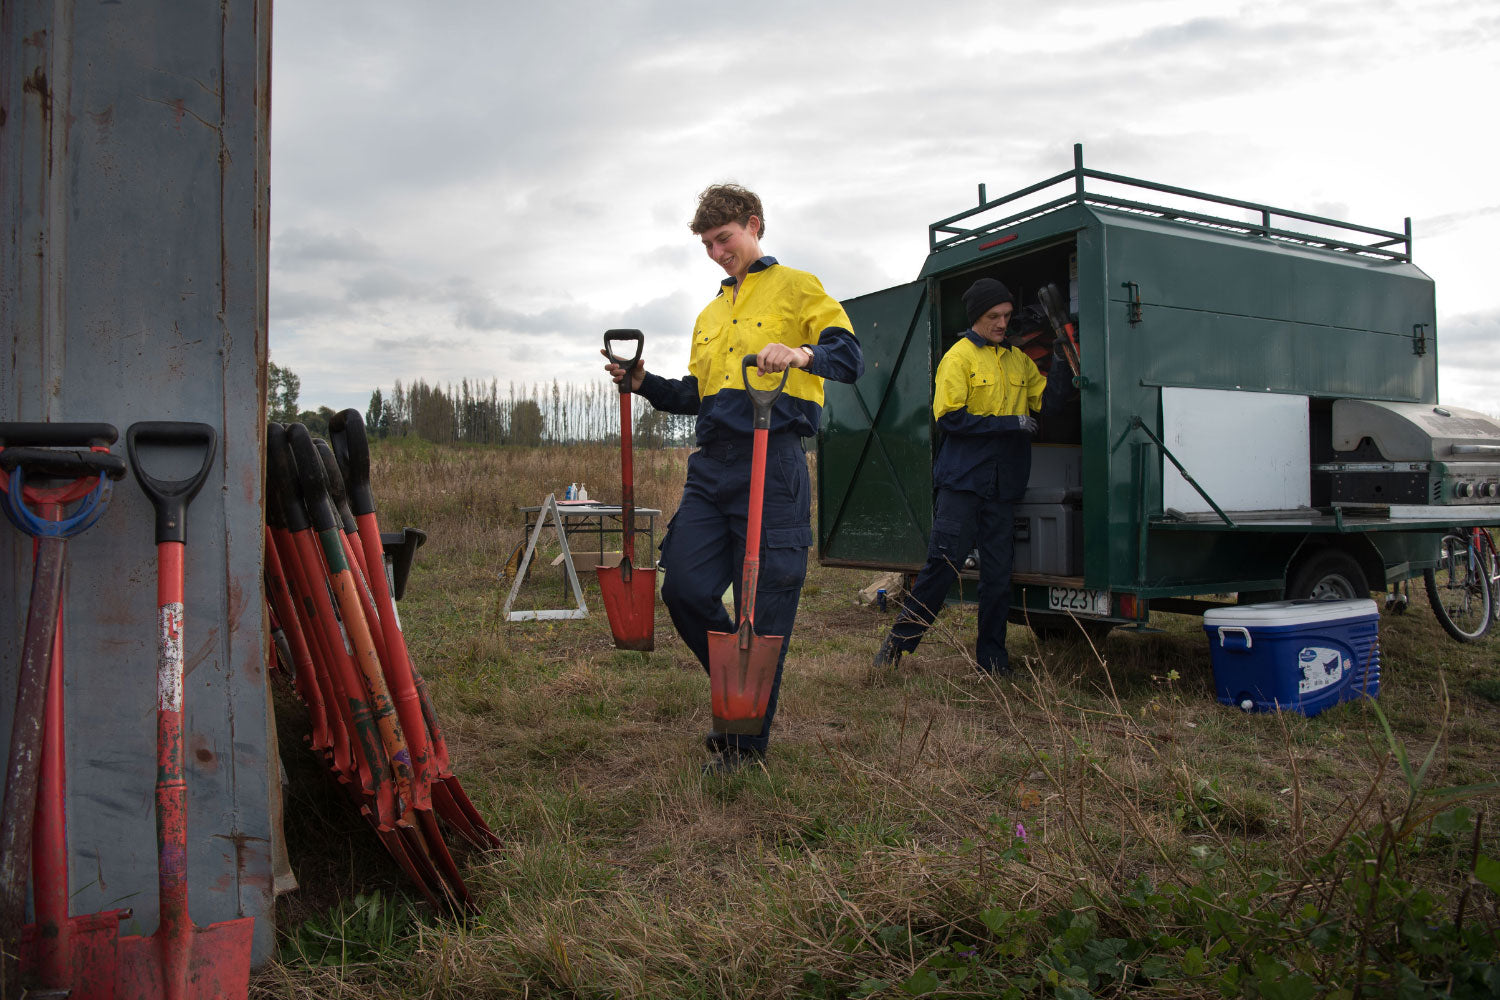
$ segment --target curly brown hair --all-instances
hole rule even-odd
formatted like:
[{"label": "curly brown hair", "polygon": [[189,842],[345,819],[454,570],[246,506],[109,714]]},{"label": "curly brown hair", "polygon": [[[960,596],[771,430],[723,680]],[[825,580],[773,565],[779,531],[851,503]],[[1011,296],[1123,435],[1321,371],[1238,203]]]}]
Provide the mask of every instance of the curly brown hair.
[{"label": "curly brown hair", "polygon": [[696,212],[689,225],[692,232],[699,235],[710,230],[731,223],[747,226],[751,216],[758,218],[760,223],[758,236],[763,237],[765,233],[765,218],[760,198],[756,194],[737,184],[724,183],[712,185],[699,194]]}]

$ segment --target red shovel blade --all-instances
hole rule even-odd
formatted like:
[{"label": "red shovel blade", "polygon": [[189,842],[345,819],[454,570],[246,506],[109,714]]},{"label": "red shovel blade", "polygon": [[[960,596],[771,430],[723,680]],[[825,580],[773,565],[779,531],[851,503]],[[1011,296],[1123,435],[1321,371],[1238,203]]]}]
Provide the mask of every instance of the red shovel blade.
[{"label": "red shovel blade", "polygon": [[656,590],[656,569],[632,567],[627,558],[617,567],[597,567],[599,585],[616,646],[620,649],[646,651],[654,650],[654,621]]},{"label": "red shovel blade", "polygon": [[119,943],[119,970],[115,995],[118,1000],[155,1000],[176,995],[188,1000],[212,1000],[247,997],[254,919],[245,917],[192,928],[190,950],[187,961],[185,992],[179,993],[178,987],[165,981],[169,963],[163,958],[164,943],[160,935],[122,937]]},{"label": "red shovel blade", "polygon": [[[46,982],[42,976],[44,988],[69,989],[72,997],[84,997],[90,1000],[115,1000],[118,973],[119,931],[120,920],[129,915],[129,910],[120,909],[69,918],[69,938],[67,978],[66,982]],[[41,956],[44,949],[58,940],[57,928],[53,927],[50,941],[44,939],[44,933],[35,924],[24,927],[21,945],[21,967],[23,971],[38,970],[47,965]]]},{"label": "red shovel blade", "polygon": [[784,637],[755,635],[746,621],[737,633],[708,632],[707,637],[710,665],[711,701],[715,729],[720,733],[758,736],[763,728]]}]

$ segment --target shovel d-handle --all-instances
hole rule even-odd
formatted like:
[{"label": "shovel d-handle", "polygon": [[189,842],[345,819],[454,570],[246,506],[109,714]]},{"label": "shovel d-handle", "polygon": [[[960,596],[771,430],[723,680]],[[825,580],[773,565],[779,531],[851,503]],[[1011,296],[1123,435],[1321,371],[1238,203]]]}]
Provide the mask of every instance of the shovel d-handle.
[{"label": "shovel d-handle", "polygon": [[0,448],[31,446],[53,448],[93,447],[106,448],[118,439],[118,430],[111,424],[99,423],[0,422]]},{"label": "shovel d-handle", "polygon": [[749,379],[749,369],[758,366],[757,355],[746,355],[742,360],[742,374],[745,388],[753,404],[755,420],[754,430],[769,430],[772,411],[775,402],[784,389],[792,366],[783,370],[781,380],[774,389],[758,389],[751,386]]},{"label": "shovel d-handle", "polygon": [[[0,505],[7,519],[19,530],[36,538],[68,538],[83,532],[102,516],[112,491],[111,483],[124,477],[125,464],[120,458],[105,451],[66,451],[37,447],[8,447],[0,451],[0,489],[5,495]],[[54,519],[37,516],[26,503],[70,503],[81,497],[86,498],[71,515]],[[28,474],[52,482],[63,480],[66,486],[39,488],[27,483]]]},{"label": "shovel d-handle", "polygon": [[368,439],[363,419],[358,410],[350,408],[336,414],[328,421],[331,445],[340,469],[351,508],[357,517],[375,512],[376,507],[371,488],[369,451]]},{"label": "shovel d-handle", "polygon": [[[131,425],[127,430],[126,446],[132,470],[138,483],[156,510],[155,539],[158,545],[165,542],[186,543],[186,510],[207,478],[217,451],[217,432],[211,425],[199,422],[143,421]],[[195,475],[177,481],[161,480],[143,470],[137,449],[144,443],[171,448],[198,449],[202,455],[200,467]]]},{"label": "shovel d-handle", "polygon": [[323,466],[331,501],[338,515],[346,534],[354,534],[358,529],[355,515],[350,506],[345,480],[331,446],[321,438],[315,438],[314,443]]},{"label": "shovel d-handle", "polygon": [[311,524],[297,482],[297,473],[287,436],[287,430],[282,424],[268,424],[267,449],[267,483],[270,500],[286,529],[294,535],[310,528]]},{"label": "shovel d-handle", "polygon": [[[610,329],[604,333],[604,350],[609,361],[624,368],[626,373],[619,385],[619,391],[622,396],[628,396],[631,391],[631,374],[643,354],[644,336],[641,330],[635,329]],[[617,355],[611,346],[614,342],[635,341],[636,347],[634,355],[628,358],[623,355]]]}]

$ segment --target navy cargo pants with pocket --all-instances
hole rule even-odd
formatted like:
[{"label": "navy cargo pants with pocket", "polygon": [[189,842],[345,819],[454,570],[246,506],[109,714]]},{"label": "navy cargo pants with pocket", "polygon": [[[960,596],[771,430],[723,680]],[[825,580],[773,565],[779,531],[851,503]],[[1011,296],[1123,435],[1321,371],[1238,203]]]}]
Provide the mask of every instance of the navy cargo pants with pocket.
[{"label": "navy cargo pants with pocket", "polygon": [[[752,438],[748,435],[706,445],[690,455],[682,500],[661,543],[662,597],[678,633],[707,672],[709,665],[707,632],[734,633],[738,625],[752,459]],[[762,537],[754,622],[756,634],[784,636],[763,730],[758,736],[724,735],[714,742],[764,754],[777,704],[782,672],[806,571],[807,553],[811,543],[809,476],[800,439],[788,433],[769,437],[762,518]],[[720,598],[732,584],[737,618],[732,620]]]},{"label": "navy cargo pants with pocket", "polygon": [[942,607],[964,561],[978,540],[979,551],[978,628],[976,651],[979,668],[989,672],[1005,672],[1010,668],[1005,642],[1011,597],[1011,576],[1014,547],[1014,501],[982,498],[977,493],[941,488],[938,493],[926,562],[902,603],[899,615],[891,630],[892,639],[904,653],[914,650]]}]

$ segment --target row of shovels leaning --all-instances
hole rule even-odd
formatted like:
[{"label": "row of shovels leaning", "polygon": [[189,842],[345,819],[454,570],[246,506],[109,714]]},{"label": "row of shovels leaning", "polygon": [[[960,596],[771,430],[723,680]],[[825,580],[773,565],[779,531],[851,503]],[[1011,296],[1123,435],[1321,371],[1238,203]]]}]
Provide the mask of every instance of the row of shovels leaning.
[{"label": "row of shovels leaning", "polygon": [[[127,462],[110,451],[119,431],[107,423],[0,423],[0,505],[10,523],[33,539],[35,568],[25,630],[0,829],[0,1000],[22,996],[22,988],[76,998],[235,997],[247,995],[253,917],[195,927],[188,913],[186,775],[183,757],[184,558],[188,509],[214,466],[218,434],[206,423],[152,421],[132,424],[126,432]],[[451,770],[447,743],[421,674],[408,651],[392,595],[423,535],[412,528],[382,537],[371,486],[369,445],[360,412],[348,408],[330,420],[329,442],[313,437],[301,423],[267,425],[264,582],[274,644],[270,667],[288,677],[309,714],[309,746],[403,871],[435,909],[460,916],[477,912],[444,833],[482,851],[501,844]],[[156,811],[159,927],[149,936],[120,934],[128,908],[78,916],[69,915],[65,747],[62,579],[67,542],[99,521],[127,467],[153,505],[158,554]],[[771,408],[787,381],[769,390],[751,387],[747,355],[742,372],[756,413],[740,624],[734,633],[710,633],[712,710],[718,732],[755,734],[761,730],[783,638],[756,634],[753,628],[766,448]],[[634,518],[629,379],[621,382],[622,561],[598,573],[616,647],[652,650],[656,591],[655,568],[633,566]],[[638,330],[611,330],[604,335],[607,356],[628,368],[640,358],[644,339]],[[142,467],[142,449],[153,462],[198,469],[181,480],[161,479]],[[612,343],[635,341],[634,358],[615,356]],[[29,888],[34,920],[24,923]]]},{"label": "row of shovels leaning", "polygon": [[[195,927],[188,912],[188,846],[183,687],[185,551],[189,507],[212,470],[218,446],[216,429],[200,422],[139,422],[126,429],[127,461],[110,451],[119,433],[112,424],[0,422],[0,507],[13,526],[33,539],[34,571],[23,639],[0,825],[0,1000],[24,995],[84,998],[215,998],[247,995],[254,920],[250,916]],[[432,907],[460,916],[477,910],[444,838],[444,830],[481,850],[500,845],[451,770],[446,742],[420,673],[408,655],[397,617],[369,479],[368,443],[358,411],[346,410],[332,421],[333,446],[313,438],[301,424],[268,426],[264,581],[276,650],[271,667],[287,673],[309,712],[311,749]],[[67,543],[104,517],[114,486],[129,470],[154,507],[158,568],[156,615],[151,625],[156,646],[158,927],[150,936],[120,933],[130,909],[70,915],[67,848],[62,585]],[[174,481],[146,471],[148,465],[197,468],[194,474]],[[413,531],[394,546],[410,555]],[[32,902],[32,923],[25,923],[28,893]]]}]

